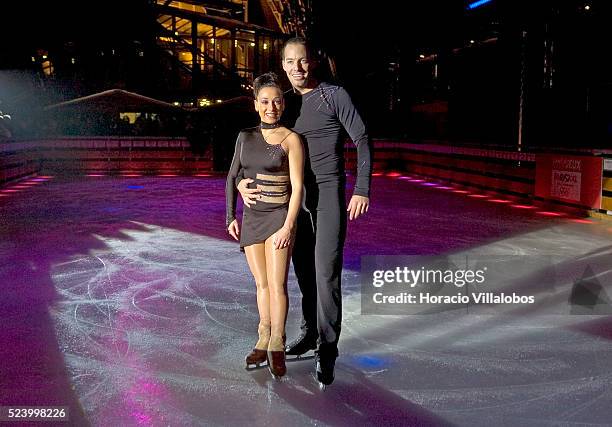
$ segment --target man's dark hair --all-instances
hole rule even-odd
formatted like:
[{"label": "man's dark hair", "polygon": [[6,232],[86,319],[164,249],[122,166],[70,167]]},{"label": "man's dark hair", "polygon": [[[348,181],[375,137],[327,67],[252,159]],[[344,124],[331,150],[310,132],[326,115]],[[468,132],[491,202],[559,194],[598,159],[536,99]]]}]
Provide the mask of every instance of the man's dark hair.
[{"label": "man's dark hair", "polygon": [[281,87],[280,80],[277,74],[273,72],[268,72],[259,76],[254,80],[253,85],[253,89],[254,97],[257,99],[258,94],[261,89],[265,87],[274,87],[278,88],[282,95],[283,92]]},{"label": "man's dark hair", "polygon": [[319,56],[312,43],[303,37],[294,37],[285,41],[281,50],[281,59],[284,60],[285,58],[285,49],[288,45],[292,44],[296,44],[304,46],[310,58],[317,59]]}]

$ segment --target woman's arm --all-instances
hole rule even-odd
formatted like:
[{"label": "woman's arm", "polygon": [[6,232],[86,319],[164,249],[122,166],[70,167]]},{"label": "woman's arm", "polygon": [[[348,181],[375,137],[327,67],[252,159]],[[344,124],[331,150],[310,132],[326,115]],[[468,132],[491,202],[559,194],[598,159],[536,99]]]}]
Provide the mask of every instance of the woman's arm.
[{"label": "woman's arm", "polygon": [[291,133],[286,139],[289,162],[289,170],[291,186],[291,194],[289,202],[288,211],[283,227],[277,232],[274,241],[275,249],[279,249],[289,245],[295,228],[298,214],[301,206],[303,193],[303,183],[304,153],[302,143],[299,136],[295,133]]},{"label": "woman's arm", "polygon": [[240,162],[242,147],[241,135],[239,134],[236,142],[234,155],[232,161],[226,181],[225,193],[226,195],[226,226],[230,234],[234,239],[238,240],[239,232],[239,227],[236,218],[235,219],[237,192],[234,183],[237,176],[241,168],[241,160]]}]

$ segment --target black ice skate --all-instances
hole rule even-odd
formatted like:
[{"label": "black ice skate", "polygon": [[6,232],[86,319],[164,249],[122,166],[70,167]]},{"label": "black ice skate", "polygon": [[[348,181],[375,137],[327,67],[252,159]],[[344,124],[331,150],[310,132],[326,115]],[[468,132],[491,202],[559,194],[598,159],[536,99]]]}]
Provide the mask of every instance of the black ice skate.
[{"label": "black ice skate", "polygon": [[333,348],[331,349],[320,349],[315,352],[315,370],[316,380],[318,381],[320,390],[325,391],[328,386],[334,382],[334,375],[335,361],[338,354],[337,349]]},{"label": "black ice skate", "polygon": [[302,331],[298,337],[293,341],[286,346],[285,351],[286,356],[288,361],[291,360],[296,360],[313,357],[311,356],[303,356],[311,350],[315,350],[317,346],[316,342],[317,338],[311,334],[309,334],[306,332]]}]

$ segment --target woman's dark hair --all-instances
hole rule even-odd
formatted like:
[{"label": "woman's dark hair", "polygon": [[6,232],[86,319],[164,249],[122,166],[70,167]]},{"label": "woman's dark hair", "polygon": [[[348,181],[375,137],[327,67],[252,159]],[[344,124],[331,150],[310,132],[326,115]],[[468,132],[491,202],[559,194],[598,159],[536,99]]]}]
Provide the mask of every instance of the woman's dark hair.
[{"label": "woman's dark hair", "polygon": [[253,85],[253,92],[256,99],[260,90],[265,87],[275,87],[279,89],[281,93],[283,92],[281,87],[279,78],[277,74],[273,72],[268,72],[259,76],[254,80]]}]

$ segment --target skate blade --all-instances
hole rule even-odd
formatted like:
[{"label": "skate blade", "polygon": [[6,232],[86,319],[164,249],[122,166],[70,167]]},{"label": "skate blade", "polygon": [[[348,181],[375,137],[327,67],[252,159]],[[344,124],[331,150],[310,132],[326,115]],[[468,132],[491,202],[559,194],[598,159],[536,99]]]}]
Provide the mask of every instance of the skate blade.
[{"label": "skate blade", "polygon": [[283,380],[281,379],[284,377],[274,374],[270,369],[269,371],[271,376],[274,380],[279,382]]},{"label": "skate blade", "polygon": [[252,371],[262,369],[268,367],[268,366],[267,362],[260,362],[262,363],[250,364],[249,364],[245,366],[245,370],[250,371]]},{"label": "skate blade", "polygon": [[316,382],[319,387],[319,390],[323,392],[327,390],[327,388],[332,384],[325,384],[319,380],[315,372],[312,376],[313,376],[313,378]]},{"label": "skate blade", "polygon": [[286,361],[289,362],[301,361],[306,360],[310,360],[314,359],[314,351],[310,351],[300,355],[295,356],[293,355],[286,355]]}]

